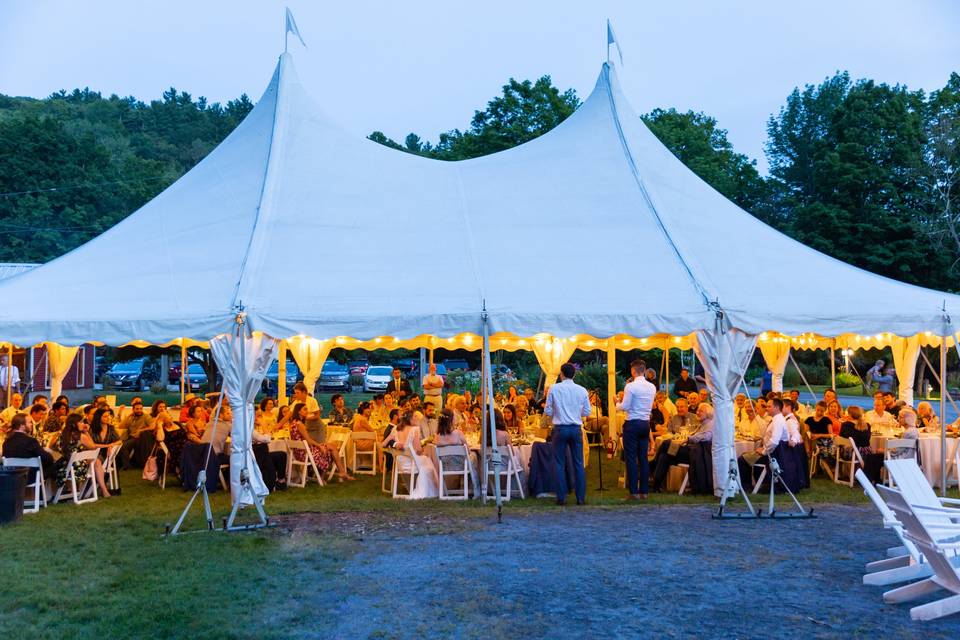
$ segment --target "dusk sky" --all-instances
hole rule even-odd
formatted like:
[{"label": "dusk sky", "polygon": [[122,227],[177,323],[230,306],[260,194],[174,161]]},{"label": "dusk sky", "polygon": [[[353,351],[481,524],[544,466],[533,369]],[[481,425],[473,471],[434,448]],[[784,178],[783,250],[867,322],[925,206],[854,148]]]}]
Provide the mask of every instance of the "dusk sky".
[{"label": "dusk sky", "polygon": [[378,129],[399,140],[411,131],[433,141],[441,131],[467,127],[474,111],[486,104],[509,78],[532,79],[548,73],[560,88],[573,87],[582,99],[590,92],[605,56],[605,19],[611,18],[623,50],[621,77],[627,95],[638,113],[664,106],[703,111],[717,118],[738,151],[748,154],[764,171],[763,147],[767,117],[776,112],[794,87],[817,82],[841,69],[853,75],[932,91],[944,85],[951,71],[960,71],[960,3],[948,0],[888,1],[840,1],[614,2],[374,2],[360,0],[344,3],[264,0],[132,2],[128,1],[2,0],[0,4],[0,94],[44,97],[57,90],[83,87],[150,100],[171,86],[214,101],[226,101],[246,92],[254,101],[260,96],[283,49],[283,7],[291,7],[308,48],[291,39],[290,50],[305,85],[331,116],[359,136]]}]

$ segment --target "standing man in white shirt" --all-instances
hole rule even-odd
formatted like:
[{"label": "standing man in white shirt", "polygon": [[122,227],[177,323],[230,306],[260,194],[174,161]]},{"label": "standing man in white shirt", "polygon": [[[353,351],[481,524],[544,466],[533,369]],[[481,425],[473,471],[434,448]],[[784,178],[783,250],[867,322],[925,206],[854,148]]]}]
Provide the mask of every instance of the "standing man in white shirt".
[{"label": "standing man in white shirt", "polygon": [[646,500],[649,492],[649,471],[648,454],[650,426],[649,421],[657,388],[644,377],[643,372],[645,366],[641,360],[634,360],[631,364],[631,371],[634,377],[632,381],[626,384],[622,401],[616,404],[618,410],[626,412],[626,419],[623,426],[623,442],[629,495],[628,500]]},{"label": "standing man in white shirt", "polygon": [[574,468],[575,480],[575,492],[578,505],[584,505],[586,485],[583,456],[583,447],[582,424],[584,418],[590,416],[590,404],[587,390],[573,381],[576,369],[569,361],[561,366],[561,382],[550,387],[545,403],[544,412],[552,421],[553,426],[552,437],[556,467],[557,505],[565,505],[567,492],[566,471],[566,450],[570,449]]},{"label": "standing man in white shirt", "polygon": [[9,381],[10,389],[15,393],[19,392],[20,381],[20,375],[18,367],[14,365],[10,366],[7,355],[0,355],[0,391],[5,399]]},{"label": "standing man in white shirt", "polygon": [[423,401],[426,404],[433,404],[435,410],[439,411],[443,408],[442,394],[445,383],[444,378],[437,374],[437,367],[435,363],[431,362],[428,368],[428,374],[422,377]]}]

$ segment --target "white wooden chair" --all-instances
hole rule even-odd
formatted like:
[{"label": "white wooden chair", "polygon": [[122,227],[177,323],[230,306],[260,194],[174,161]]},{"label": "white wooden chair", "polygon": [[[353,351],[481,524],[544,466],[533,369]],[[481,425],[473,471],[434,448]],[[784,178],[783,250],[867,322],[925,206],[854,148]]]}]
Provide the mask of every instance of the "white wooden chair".
[{"label": "white wooden chair", "polygon": [[960,438],[946,438],[947,450],[947,468],[946,479],[948,488],[954,484],[960,485]]},{"label": "white wooden chair", "polygon": [[167,473],[170,462],[170,452],[163,441],[157,443],[157,446],[163,454],[163,468],[158,470],[158,482],[161,489],[165,489]]},{"label": "white wooden chair", "polygon": [[229,470],[230,465],[228,463],[224,464],[220,464],[218,468],[218,475],[220,484],[222,488],[226,491],[230,491],[230,485],[226,478],[224,474],[224,469]]},{"label": "white wooden chair", "polygon": [[[865,568],[867,572],[862,579],[865,585],[882,586],[924,578],[932,575],[932,570],[917,547],[905,534],[903,525],[881,496],[862,470],[857,470],[856,477],[864,492],[881,514],[884,528],[889,529],[895,533],[902,545],[887,550],[888,558],[868,563]],[[959,557],[953,561],[960,561]]]},{"label": "white wooden chair", "polygon": [[119,477],[116,463],[116,459],[121,449],[121,445],[119,444],[107,448],[103,463],[103,468],[105,481],[111,491],[115,490],[119,488]]},{"label": "white wooden chair", "polygon": [[[396,464],[397,451],[390,447],[381,447],[379,451],[384,460],[382,467],[382,474],[381,489],[382,493],[391,494],[395,492],[396,488],[396,476],[394,472]],[[387,472],[388,465],[386,463],[387,458],[391,460],[390,469],[390,473]],[[388,478],[391,478],[391,487],[386,487]]]},{"label": "white wooden chair", "polygon": [[[335,449],[339,457],[346,465],[348,445],[350,441],[352,433],[349,429],[342,427],[328,427],[327,439],[326,443]],[[332,481],[337,471],[336,464],[331,464],[330,468],[327,472],[326,477],[327,482]]]},{"label": "white wooden chair", "polygon": [[[439,500],[468,500],[470,488],[470,453],[467,445],[436,446],[436,455],[439,477]],[[444,467],[444,459],[452,456],[463,456],[462,469],[449,469]],[[457,478],[461,480],[459,489],[448,487],[446,478]]]},{"label": "white wooden chair", "polygon": [[[893,459],[917,459],[918,443],[918,439],[888,439],[885,444],[884,457],[885,461]],[[893,479],[888,472],[887,477],[887,485],[891,487],[895,486]],[[893,458],[893,451],[897,452],[897,457]]]},{"label": "white wooden chair", "polygon": [[[834,439],[836,454],[834,472],[834,483],[839,484],[846,484],[852,488],[855,480],[855,471],[858,466],[863,468],[864,463],[856,444],[850,439],[837,436]],[[848,480],[844,480],[841,474],[841,468],[844,464],[849,468]],[[849,456],[847,459],[844,458],[845,454]]]},{"label": "white wooden chair", "polygon": [[[413,440],[416,430],[412,430],[407,439],[406,447],[394,455],[393,473],[392,498],[410,499],[415,491],[422,470],[416,455],[411,453],[413,446]],[[400,493],[401,477],[406,477],[407,494]]]},{"label": "white wooden chair", "polygon": [[[77,451],[72,454],[67,464],[67,473],[63,484],[57,490],[53,502],[57,503],[66,498],[71,498],[75,504],[80,504],[97,501],[99,496],[95,475],[95,464],[99,454],[99,448],[83,451]],[[76,466],[81,463],[87,463],[86,479],[81,487],[77,487]]]},{"label": "white wooden chair", "polygon": [[[904,493],[880,485],[877,490],[906,529],[906,538],[914,543],[930,565],[933,575],[914,583],[888,591],[883,595],[884,603],[893,604],[911,601],[945,589],[954,595],[911,608],[910,613],[912,620],[931,620],[955,613],[960,612],[960,572],[952,561],[960,547],[960,510],[940,507],[928,507],[912,504]],[[931,525],[928,521],[931,514],[947,520],[937,525]],[[937,539],[945,535],[950,537]]]},{"label": "white wooden chair", "polygon": [[48,499],[43,473],[41,458],[37,457],[33,458],[21,458],[5,457],[0,459],[4,466],[26,468],[36,470],[33,482],[26,484],[28,495],[32,492],[32,500],[25,497],[24,504],[24,513],[37,513],[41,507],[46,508]]},{"label": "white wooden chair", "polygon": [[486,453],[487,476],[486,480],[488,483],[488,494],[495,493],[495,487],[494,480],[498,472],[501,478],[501,495],[504,501],[509,501],[513,491],[513,482],[516,478],[518,489],[522,499],[524,496],[523,489],[519,480],[519,475],[516,471],[510,446],[497,446],[501,461],[501,465],[499,472],[494,468],[493,459],[493,453],[492,449]]},{"label": "white wooden chair", "polygon": [[[373,432],[366,432],[360,431],[351,433],[352,451],[351,467],[355,474],[376,475],[377,469],[377,460],[379,453],[376,448],[377,435]],[[370,442],[369,449],[365,450],[356,445],[360,442]],[[369,460],[369,465],[360,466],[359,463],[365,460]]]},{"label": "white wooden chair", "polygon": [[288,472],[289,474],[289,461],[291,454],[288,450],[286,440],[278,439],[267,442],[269,453],[280,452],[286,453],[287,457],[288,463],[283,470],[285,483],[289,481]]},{"label": "white wooden chair", "polygon": [[[286,476],[288,486],[304,488],[309,481],[312,473],[314,479],[322,486],[324,482],[316,466],[307,443],[301,440],[287,440],[286,445],[288,452]],[[296,451],[301,451],[303,455],[303,460],[297,460]]]}]

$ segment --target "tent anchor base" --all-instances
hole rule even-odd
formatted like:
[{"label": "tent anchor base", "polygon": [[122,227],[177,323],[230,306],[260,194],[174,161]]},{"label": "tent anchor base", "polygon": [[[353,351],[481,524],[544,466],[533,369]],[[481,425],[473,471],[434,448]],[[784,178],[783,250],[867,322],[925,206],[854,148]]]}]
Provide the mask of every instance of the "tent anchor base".
[{"label": "tent anchor base", "polygon": [[[731,519],[750,519],[755,520],[760,518],[760,509],[754,509],[747,493],[740,482],[737,464],[735,459],[731,459],[728,475],[728,483],[722,495],[720,504],[716,513],[711,516],[714,520]],[[738,494],[741,496],[746,504],[748,511],[746,512],[725,513],[728,499],[736,496]]]},{"label": "tent anchor base", "polygon": [[193,530],[196,531],[214,531],[214,524],[209,496],[206,486],[206,470],[202,469],[198,474],[197,487],[172,530],[169,525],[166,526],[164,536],[174,536],[182,533],[181,528],[185,519],[198,495],[202,495],[205,514],[207,525],[207,529]]},{"label": "tent anchor base", "polygon": [[[246,468],[241,470],[240,479],[240,489],[238,498],[235,500],[229,516],[223,520],[223,531],[243,531],[261,528],[267,528],[276,525],[271,525],[263,507],[263,498],[254,491],[249,481],[249,477]],[[259,518],[259,522],[241,525],[234,524],[244,498],[255,506]]]},{"label": "tent anchor base", "polygon": [[[776,459],[771,457],[768,464],[771,474],[769,501],[767,515],[767,519],[810,519],[817,518],[813,514],[812,508],[808,511],[804,509],[794,494],[782,479],[780,466]],[[778,513],[775,507],[775,489],[778,482],[781,485],[790,497],[800,512],[782,513]]]}]

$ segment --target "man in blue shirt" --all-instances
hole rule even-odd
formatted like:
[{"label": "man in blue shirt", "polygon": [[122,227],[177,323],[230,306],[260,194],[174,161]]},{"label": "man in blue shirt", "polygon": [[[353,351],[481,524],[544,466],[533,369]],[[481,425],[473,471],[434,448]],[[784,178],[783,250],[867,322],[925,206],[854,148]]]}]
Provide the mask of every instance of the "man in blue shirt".
[{"label": "man in blue shirt", "polygon": [[554,450],[556,469],[557,505],[565,505],[567,492],[566,473],[566,451],[569,446],[574,467],[575,481],[575,492],[578,506],[584,504],[586,485],[583,456],[583,443],[581,430],[583,418],[591,414],[588,390],[572,381],[577,369],[569,362],[561,366],[561,382],[551,386],[546,397],[544,412],[553,420],[552,443]]}]

